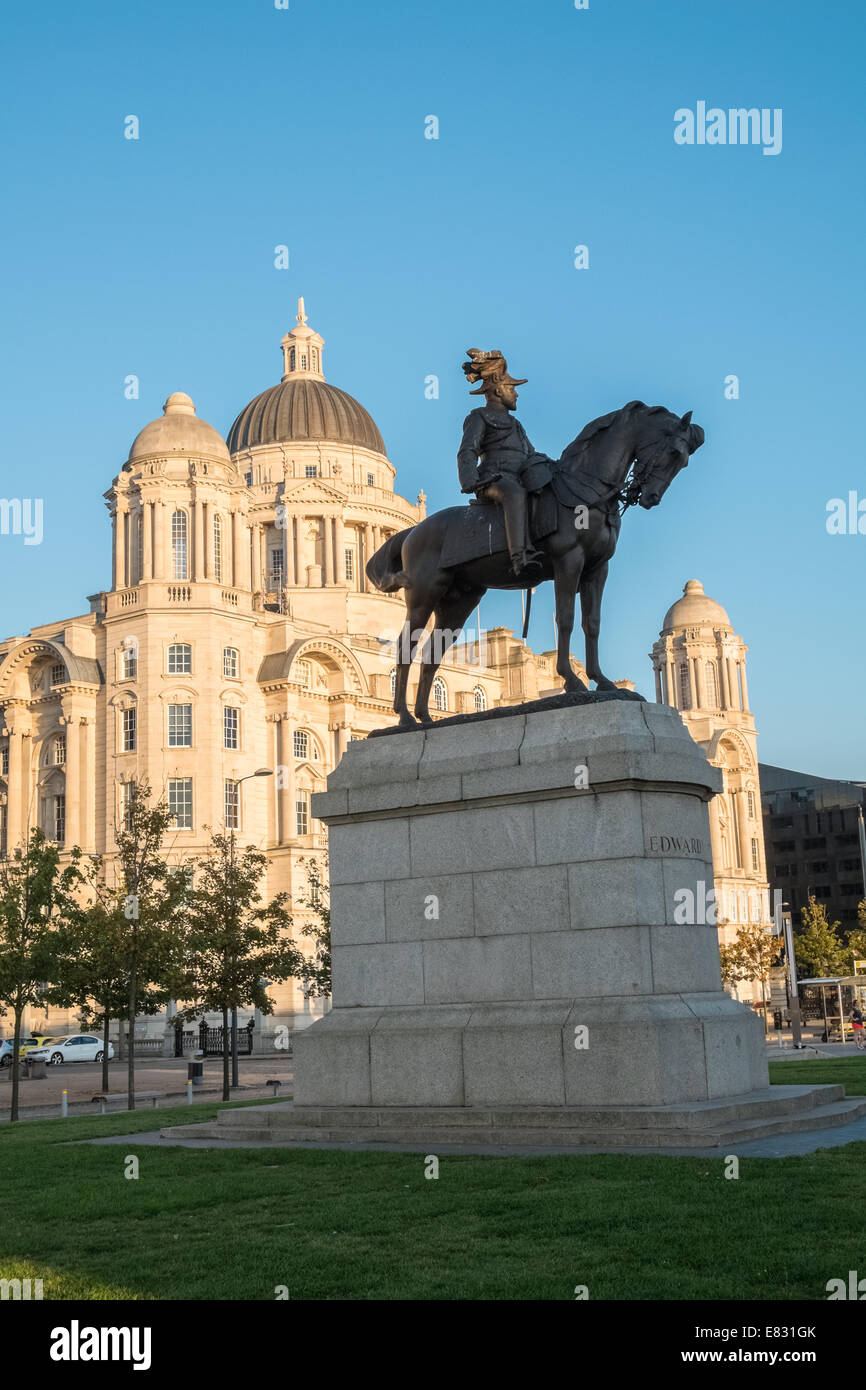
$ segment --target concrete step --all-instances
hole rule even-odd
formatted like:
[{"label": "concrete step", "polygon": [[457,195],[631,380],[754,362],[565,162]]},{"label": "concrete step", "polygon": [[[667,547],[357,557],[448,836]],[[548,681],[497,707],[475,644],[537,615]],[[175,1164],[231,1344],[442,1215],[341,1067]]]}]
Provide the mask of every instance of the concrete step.
[{"label": "concrete step", "polygon": [[839,1087],[827,1087],[830,1103],[789,1111],[781,1107],[775,1115],[766,1112],[716,1123],[703,1128],[655,1128],[624,1123],[617,1125],[516,1123],[512,1112],[511,1123],[479,1124],[407,1124],[393,1116],[381,1123],[311,1123],[307,1115],[288,1107],[269,1107],[254,1114],[234,1111],[221,1112],[217,1123],[163,1129],[163,1137],[223,1140],[234,1143],[257,1142],[286,1147],[336,1143],[360,1143],[378,1146],[408,1145],[435,1150],[437,1145],[456,1145],[502,1147],[602,1148],[606,1149],[639,1148],[654,1150],[720,1148],[727,1152],[738,1144],[783,1134],[809,1132],[843,1125],[866,1115],[866,1097],[838,1099]]}]

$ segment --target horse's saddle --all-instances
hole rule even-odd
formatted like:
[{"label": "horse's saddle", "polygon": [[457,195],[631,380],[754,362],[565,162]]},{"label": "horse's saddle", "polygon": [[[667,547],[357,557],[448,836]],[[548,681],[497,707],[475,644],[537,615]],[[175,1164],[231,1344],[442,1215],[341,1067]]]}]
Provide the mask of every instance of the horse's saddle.
[{"label": "horse's saddle", "polygon": [[[508,552],[502,508],[498,503],[476,499],[466,507],[448,509],[451,514],[440,558],[441,565],[446,568],[499,552]],[[554,532],[557,526],[557,502],[552,489],[548,484],[542,491],[528,495],[530,536],[534,542]]]}]

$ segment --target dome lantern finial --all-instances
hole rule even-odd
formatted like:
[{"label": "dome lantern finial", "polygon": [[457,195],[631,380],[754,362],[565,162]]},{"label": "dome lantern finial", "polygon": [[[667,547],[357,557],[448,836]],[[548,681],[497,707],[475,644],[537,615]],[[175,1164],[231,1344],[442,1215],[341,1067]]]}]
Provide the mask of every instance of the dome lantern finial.
[{"label": "dome lantern finial", "polygon": [[322,349],[324,345],[324,339],[309,327],[303,297],[299,297],[296,324],[284,337],[281,342],[284,361],[283,381],[303,378],[321,381],[325,380],[322,370]]}]

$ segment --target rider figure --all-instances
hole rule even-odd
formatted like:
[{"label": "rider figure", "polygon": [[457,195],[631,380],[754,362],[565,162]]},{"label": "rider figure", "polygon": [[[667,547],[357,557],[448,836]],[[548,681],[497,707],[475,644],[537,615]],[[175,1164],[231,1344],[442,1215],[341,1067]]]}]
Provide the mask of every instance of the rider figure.
[{"label": "rider figure", "polygon": [[527,380],[511,378],[501,351],[468,349],[469,361],[461,364],[470,384],[479,381],[483,384],[470,395],[485,395],[485,405],[472,411],[465,419],[462,442],[457,456],[460,485],[464,493],[477,492],[481,501],[499,502],[503,509],[507,541],[514,573],[519,575],[530,569],[540,569],[543,556],[531,547],[528,520],[528,490],[535,490],[549,480],[548,459],[534,450],[521,423],[509,413],[516,409],[517,395],[515,388]]}]

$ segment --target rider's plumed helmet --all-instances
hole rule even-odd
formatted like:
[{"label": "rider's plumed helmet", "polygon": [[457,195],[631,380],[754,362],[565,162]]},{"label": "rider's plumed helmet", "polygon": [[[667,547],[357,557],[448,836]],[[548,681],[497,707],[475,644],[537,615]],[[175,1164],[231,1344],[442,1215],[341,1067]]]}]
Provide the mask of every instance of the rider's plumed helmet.
[{"label": "rider's plumed helmet", "polygon": [[505,358],[499,349],[490,350],[468,349],[467,354],[470,360],[461,365],[469,383],[482,382],[481,386],[470,394],[481,395],[498,385],[515,385],[525,384],[528,379],[516,379],[510,376]]}]

